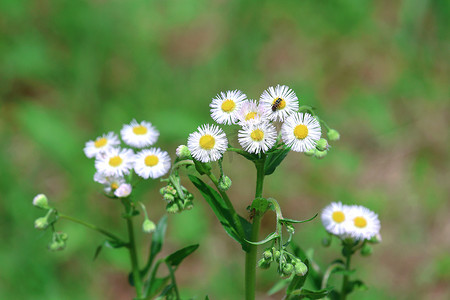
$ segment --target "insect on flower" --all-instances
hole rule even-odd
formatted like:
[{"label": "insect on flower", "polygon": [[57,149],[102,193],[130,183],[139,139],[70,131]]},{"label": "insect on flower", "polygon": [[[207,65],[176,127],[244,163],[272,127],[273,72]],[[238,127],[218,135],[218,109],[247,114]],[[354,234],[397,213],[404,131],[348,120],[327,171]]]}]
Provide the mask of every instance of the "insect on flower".
[{"label": "insect on flower", "polygon": [[278,108],[282,102],[284,100],[281,98],[277,98],[272,105],[272,111],[275,112]]}]

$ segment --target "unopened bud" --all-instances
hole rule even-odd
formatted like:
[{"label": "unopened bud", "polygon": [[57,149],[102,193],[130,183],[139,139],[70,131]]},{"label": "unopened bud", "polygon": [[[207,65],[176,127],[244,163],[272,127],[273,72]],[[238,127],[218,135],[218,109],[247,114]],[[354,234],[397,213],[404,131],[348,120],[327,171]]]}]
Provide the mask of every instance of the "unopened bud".
[{"label": "unopened bud", "polygon": [[258,267],[260,267],[262,269],[268,269],[270,266],[270,261],[268,261],[263,258],[259,260],[258,263]]},{"label": "unopened bud", "polygon": [[169,193],[165,193],[163,196],[164,200],[169,201],[167,202],[171,202],[174,201],[175,197],[171,194]]},{"label": "unopened bud", "polygon": [[132,191],[132,187],[131,185],[127,183],[123,183],[115,190],[114,195],[119,198],[124,198],[128,197],[131,193]]},{"label": "unopened bud", "polygon": [[327,135],[330,141],[338,141],[340,139],[340,135],[339,132],[333,129],[330,129],[327,133]]},{"label": "unopened bud", "polygon": [[269,260],[271,260],[273,256],[272,253],[272,251],[270,250],[265,250],[263,253],[263,255],[264,259]]},{"label": "unopened bud", "polygon": [[366,244],[361,248],[360,253],[361,251],[361,255],[366,256],[370,256],[372,254],[373,250],[373,249],[370,245]]},{"label": "unopened bud", "polygon": [[367,241],[373,244],[376,244],[381,243],[382,239],[381,235],[378,233],[369,240]]},{"label": "unopened bud", "polygon": [[64,241],[65,241],[69,238],[68,237],[67,233],[61,232],[59,233],[57,234],[59,234],[59,238]]},{"label": "unopened bud", "polygon": [[315,148],[311,148],[313,149],[310,149],[304,152],[305,155],[308,156],[313,156],[315,153]]},{"label": "unopened bud", "polygon": [[222,177],[221,175],[218,186],[220,190],[225,191],[226,191],[231,187],[232,183],[231,179],[228,176],[224,175]]},{"label": "unopened bud", "polygon": [[275,249],[274,247],[273,250],[273,256],[276,261],[278,261],[280,259],[281,253],[280,251]]},{"label": "unopened bud", "polygon": [[328,151],[327,150],[321,151],[317,149],[315,151],[315,157],[319,159],[320,159],[324,158],[327,154]]},{"label": "unopened bud", "polygon": [[191,155],[190,151],[186,145],[181,145],[177,147],[176,152],[177,158],[178,156],[181,160],[188,159],[192,156]]},{"label": "unopened bud", "polygon": [[48,201],[47,197],[43,194],[37,194],[39,195],[35,196],[32,203],[33,203],[33,205],[39,208],[45,209],[49,209],[48,202]]},{"label": "unopened bud", "polygon": [[143,232],[148,233],[153,233],[151,232],[155,231],[156,227],[155,223],[148,219],[145,219],[142,225],[142,228]]},{"label": "unopened bud", "polygon": [[317,140],[316,148],[321,151],[324,151],[328,149],[328,141],[326,139],[322,138],[320,138],[318,142]]},{"label": "unopened bud", "polygon": [[45,230],[48,226],[49,225],[48,222],[47,217],[41,217],[37,219],[36,219],[34,223],[34,227],[37,229],[41,230]]},{"label": "unopened bud", "polygon": [[169,202],[171,203],[168,203],[166,207],[166,211],[169,213],[178,213],[180,210],[177,204],[178,203],[173,202]]},{"label": "unopened bud", "polygon": [[283,274],[286,275],[286,276],[291,274],[294,270],[294,266],[292,264],[288,263],[287,263],[283,265],[282,270]]},{"label": "unopened bud", "polygon": [[286,229],[289,234],[293,234],[295,233],[295,229],[291,224],[287,224],[286,227]]},{"label": "unopened bud", "polygon": [[308,269],[308,268],[303,262],[299,261],[298,260],[295,264],[294,268],[295,270],[295,274],[299,276],[303,276],[307,273]]},{"label": "unopened bud", "polygon": [[48,248],[49,250],[54,251],[59,251],[64,249],[66,245],[67,244],[63,241],[61,240],[53,240],[53,241],[49,243]]}]

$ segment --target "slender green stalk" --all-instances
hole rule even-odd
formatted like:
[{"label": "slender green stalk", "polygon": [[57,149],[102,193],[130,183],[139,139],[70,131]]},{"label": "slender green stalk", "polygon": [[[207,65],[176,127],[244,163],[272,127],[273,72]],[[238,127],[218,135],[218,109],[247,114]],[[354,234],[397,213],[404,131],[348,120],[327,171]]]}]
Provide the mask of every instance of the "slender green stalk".
[{"label": "slender green stalk", "polygon": [[[245,266],[245,300],[255,300],[256,275],[257,250],[258,249],[257,245],[253,245],[249,244],[250,251],[246,253]],[[255,162],[255,164],[257,171],[257,175],[255,197],[256,198],[262,197],[263,186],[264,178],[264,171],[265,155],[263,158]],[[253,219],[251,235],[251,241],[254,242],[258,241],[259,237],[259,233],[262,216],[258,213],[256,213]]]},{"label": "slender green stalk", "polygon": [[175,277],[172,266],[168,263],[166,261],[166,264],[168,268],[170,275],[174,290],[176,295],[176,299],[179,300],[181,299],[180,296],[176,282]]},{"label": "slender green stalk", "polygon": [[76,218],[62,214],[58,213],[57,215],[59,219],[65,219],[82,225],[88,228],[98,232],[116,241],[124,244],[127,245],[127,243],[125,242],[120,238],[104,229],[100,228],[95,225],[88,223]]},{"label": "slender green stalk", "polygon": [[[348,272],[346,272],[343,277],[343,279],[341,291],[341,300],[345,300],[347,295],[347,287],[349,279],[349,277]],[[345,270],[349,272],[350,268],[351,254],[347,254],[349,255],[346,255],[346,261]]]},{"label": "slender green stalk", "polygon": [[333,270],[338,267],[342,266],[342,264],[340,263],[334,263],[329,266],[325,272],[322,280],[321,289],[325,289],[327,286],[328,280]]},{"label": "slender green stalk", "polygon": [[126,218],[129,238],[129,251],[131,260],[132,268],[132,273],[134,284],[136,291],[136,295],[138,299],[142,299],[142,283],[140,275],[138,261],[135,241],[134,234],[133,220],[130,217]]}]

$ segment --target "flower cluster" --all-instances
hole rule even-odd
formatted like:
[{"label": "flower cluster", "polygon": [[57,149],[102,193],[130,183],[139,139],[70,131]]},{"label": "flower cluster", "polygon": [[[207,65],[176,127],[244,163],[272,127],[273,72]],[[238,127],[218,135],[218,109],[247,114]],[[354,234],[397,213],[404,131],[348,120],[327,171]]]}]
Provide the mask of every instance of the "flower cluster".
[{"label": "flower cluster", "polygon": [[[248,99],[243,92],[238,90],[222,92],[215,97],[210,105],[211,109],[211,116],[216,123],[227,125],[237,124],[241,127],[238,133],[238,141],[245,151],[252,154],[268,153],[281,139],[285,146],[296,152],[306,152],[315,150],[322,133],[319,119],[313,114],[312,109],[300,108],[298,99],[293,90],[283,84],[275,87],[270,87],[261,94],[259,101]],[[205,163],[219,160],[226,151],[228,146],[228,140],[223,130],[216,125],[206,124],[198,127],[197,131],[189,135],[187,146],[195,160]],[[325,139],[326,145],[320,145],[319,151],[326,152],[328,145]],[[333,136],[334,140],[339,139],[337,131]],[[277,130],[277,122],[281,123],[281,130]],[[327,128],[329,133],[332,129]]]},{"label": "flower cluster", "polygon": [[158,178],[166,174],[170,168],[171,164],[171,160],[167,152],[157,148],[151,147],[158,139],[159,133],[151,123],[144,121],[138,123],[135,119],[129,124],[125,124],[120,132],[121,138],[126,145],[135,148],[133,149],[120,147],[121,143],[118,136],[114,132],[110,132],[86,143],[84,151],[88,158],[95,158],[95,165],[97,172],[94,176],[94,181],[103,184],[105,193],[109,195],[124,198],[130,195],[132,188],[127,177],[133,170],[136,174],[145,179],[152,178]]},{"label": "flower cluster", "polygon": [[298,258],[284,249],[281,251],[275,247],[270,248],[266,248],[263,253],[262,257],[258,262],[258,266],[263,269],[269,268],[272,262],[277,262],[278,266],[277,270],[279,274],[283,277],[288,277],[294,274],[300,276],[304,276],[308,270],[308,267]]},{"label": "flower cluster", "polygon": [[379,235],[380,227],[380,222],[378,218],[378,215],[365,207],[356,205],[349,206],[338,203],[333,202],[322,211],[321,218],[324,226],[328,232],[340,238],[341,239],[352,238],[356,240],[369,240]]}]

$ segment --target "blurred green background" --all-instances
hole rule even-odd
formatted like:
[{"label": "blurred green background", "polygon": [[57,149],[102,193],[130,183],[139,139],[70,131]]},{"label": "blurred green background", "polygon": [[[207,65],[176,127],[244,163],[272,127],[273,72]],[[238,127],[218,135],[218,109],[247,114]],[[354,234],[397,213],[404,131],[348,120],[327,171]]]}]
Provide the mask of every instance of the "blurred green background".
[{"label": "blurred green background", "polygon": [[[357,257],[353,263],[358,266],[357,275],[369,285],[369,291],[355,293],[351,299],[449,299],[450,261],[450,167],[449,34],[450,2],[438,0],[243,1],[57,0],[1,0],[0,5],[0,232],[0,299],[131,299],[133,293],[126,281],[129,259],[125,250],[106,250],[93,262],[94,248],[103,241],[102,237],[70,223],[60,222],[57,227],[69,234],[68,248],[63,252],[51,253],[46,248],[51,234],[34,231],[33,220],[42,214],[30,204],[34,195],[42,191],[64,212],[122,232],[121,206],[101,195],[101,186],[93,182],[94,166],[83,154],[84,142],[110,130],[118,131],[133,118],[151,121],[162,133],[157,145],[174,155],[176,146],[186,142],[188,134],[201,124],[211,122],[208,104],[217,93],[229,89],[240,89],[256,100],[269,85],[285,84],[294,89],[302,103],[317,107],[320,116],[341,133],[341,137],[323,161],[292,152],[275,174],[267,177],[264,194],[278,199],[287,217],[302,219],[310,217],[332,201],[365,205],[380,215],[383,243],[378,245],[370,258]],[[197,192],[194,210],[169,217],[169,232],[164,254],[190,244],[201,243],[199,250],[182,264],[176,274],[184,297],[209,295],[211,299],[240,299],[243,291],[243,254],[238,245],[227,236]],[[253,196],[255,169],[238,156],[226,156],[224,167],[234,184],[229,192],[242,215]],[[315,248],[315,255],[324,265],[338,256],[337,242],[330,248],[322,248],[319,243],[325,235],[320,220],[297,226],[296,241],[306,248]],[[140,193],[153,220],[158,220],[164,211],[164,203],[157,191],[161,185],[158,181],[149,181]],[[277,278],[276,271],[258,271],[258,299],[281,299],[281,294],[269,297],[265,294]],[[273,216],[264,219],[263,234],[273,229]],[[229,139],[236,145],[236,128],[229,128]],[[143,255],[147,254],[148,237],[141,237]]]}]

